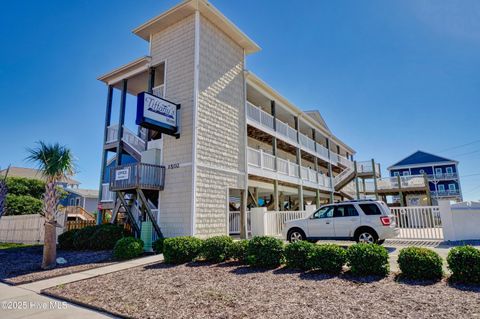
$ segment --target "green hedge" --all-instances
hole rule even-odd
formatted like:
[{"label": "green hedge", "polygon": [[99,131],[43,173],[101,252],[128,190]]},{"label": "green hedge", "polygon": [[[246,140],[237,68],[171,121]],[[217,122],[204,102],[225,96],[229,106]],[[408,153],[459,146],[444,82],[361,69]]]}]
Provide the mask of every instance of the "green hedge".
[{"label": "green hedge", "polygon": [[242,263],[246,262],[248,246],[249,244],[249,240],[237,240],[239,241],[234,241],[230,247],[230,251],[229,254],[230,258],[231,258],[238,261]]},{"label": "green hedge", "polygon": [[125,237],[119,240],[118,240],[114,247],[114,250],[113,250],[115,258],[121,260],[131,259],[142,255],[144,243],[141,239],[137,239],[133,237]]},{"label": "green hedge", "polygon": [[43,206],[43,201],[39,199],[27,195],[23,195],[7,194],[5,204],[6,209],[5,216],[22,215],[37,214],[42,212]]},{"label": "green hedge", "polygon": [[315,245],[306,241],[297,241],[286,245],[284,255],[285,257],[286,267],[296,269],[302,269],[304,270],[308,268],[307,262],[315,247]]},{"label": "green hedge", "polygon": [[108,250],[113,249],[117,241],[124,237],[124,229],[122,226],[111,224],[105,224],[97,226],[96,225],[96,229],[92,236],[90,240],[89,248],[95,250]]},{"label": "green hedge", "polygon": [[347,264],[350,268],[351,273],[356,276],[367,276],[371,275],[376,276],[386,276],[389,272],[389,260],[388,251],[384,247],[374,244],[359,243],[351,246],[347,249]]},{"label": "green hedge", "polygon": [[231,250],[231,246],[233,243],[233,239],[229,236],[214,236],[216,237],[211,237],[203,241],[201,252],[201,256],[207,261],[214,262],[223,262],[229,258],[229,254]]},{"label": "green hedge", "polygon": [[77,250],[87,250],[91,249],[92,240],[91,242],[91,240],[93,236],[97,229],[97,226],[88,226],[78,230],[73,236],[73,241],[74,249]]},{"label": "green hedge", "polygon": [[180,264],[193,261],[198,257],[201,251],[202,245],[202,240],[191,236],[186,236],[182,237],[178,237],[170,238],[165,239],[164,244],[163,250],[164,259],[166,263],[175,264]]},{"label": "green hedge", "polygon": [[249,242],[247,250],[247,263],[252,266],[256,267],[265,268],[275,268],[281,265],[283,261],[284,253],[284,246],[282,241],[278,239],[272,237],[264,236],[257,236],[252,239]]},{"label": "green hedge", "polygon": [[457,282],[469,284],[480,284],[480,250],[477,249],[471,246],[462,246],[460,247],[455,247],[450,250],[447,259],[448,266],[452,273],[451,280]]},{"label": "green hedge", "polygon": [[165,238],[162,238],[158,239],[152,243],[152,247],[154,251],[156,254],[160,254],[163,253],[163,250]]},{"label": "green hedge", "polygon": [[75,235],[79,230],[77,229],[73,229],[68,231],[67,231],[58,236],[58,248],[61,249],[67,250],[71,250],[75,249],[74,243],[74,239]]},{"label": "green hedge", "polygon": [[323,244],[321,245],[314,245],[312,252],[311,252],[307,261],[307,268],[315,270],[323,273],[336,274],[341,273],[343,266],[347,261],[346,257],[347,253],[345,249],[337,245],[333,244]]},{"label": "green hedge", "polygon": [[433,280],[438,280],[442,278],[443,274],[442,266],[443,262],[442,258],[434,251],[426,248],[412,247],[408,247],[400,250],[397,261],[403,276],[410,279]]}]

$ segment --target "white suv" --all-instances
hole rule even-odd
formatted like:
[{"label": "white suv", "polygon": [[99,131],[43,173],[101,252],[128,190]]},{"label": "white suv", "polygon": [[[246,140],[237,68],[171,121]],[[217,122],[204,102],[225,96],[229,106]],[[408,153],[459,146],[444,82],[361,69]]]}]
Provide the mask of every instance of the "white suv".
[{"label": "white suv", "polygon": [[299,240],[309,240],[332,239],[354,240],[358,242],[377,243],[382,244],[385,239],[396,237],[400,231],[396,227],[394,217],[385,203],[381,201],[363,200],[354,200],[322,206],[311,215],[303,219],[292,220],[285,223],[283,231],[284,238],[291,242]]}]

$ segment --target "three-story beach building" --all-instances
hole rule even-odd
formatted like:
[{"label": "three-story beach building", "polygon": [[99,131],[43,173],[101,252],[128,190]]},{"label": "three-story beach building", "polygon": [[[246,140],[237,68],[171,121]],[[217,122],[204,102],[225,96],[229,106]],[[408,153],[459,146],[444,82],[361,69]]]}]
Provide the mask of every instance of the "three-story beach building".
[{"label": "three-story beach building", "polygon": [[[163,236],[193,235],[203,237],[228,233],[229,213],[233,211],[244,212],[252,207],[263,206],[271,210],[303,210],[307,204],[316,205],[352,197],[342,190],[355,176],[354,160],[355,151],[332,133],[317,110],[304,112],[246,68],[246,57],[261,48],[208,2],[204,0],[185,1],[136,28],[133,33],[149,43],[148,54],[99,77],[108,86],[101,182],[101,210],[112,210],[114,220],[122,211],[133,224],[133,230],[139,232],[142,220],[153,220],[156,233],[163,232]],[[146,98],[168,104],[176,115],[174,130],[169,133],[162,127],[149,124],[129,129],[124,116],[129,110],[129,99],[143,100],[133,112],[138,112]],[[112,119],[113,98],[116,93],[119,97],[118,122]]]}]

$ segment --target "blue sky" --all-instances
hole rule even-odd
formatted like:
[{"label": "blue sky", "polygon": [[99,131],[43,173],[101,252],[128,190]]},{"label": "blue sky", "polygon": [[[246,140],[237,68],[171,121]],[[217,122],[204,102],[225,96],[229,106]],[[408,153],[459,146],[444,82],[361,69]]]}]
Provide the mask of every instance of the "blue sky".
[{"label": "blue sky", "polygon": [[[332,131],[356,150],[358,161],[374,157],[385,168],[418,149],[459,160],[464,197],[469,200],[480,200],[480,61],[480,2],[474,0],[454,1],[313,1],[212,0],[213,4],[262,47],[262,51],[248,57],[247,66],[291,101],[303,109],[317,108],[323,115]],[[177,3],[173,0],[109,1],[32,1],[3,1],[0,16],[0,120],[0,166],[25,165],[26,148],[33,146],[35,141],[59,142],[68,145],[76,155],[79,171],[77,176],[83,187],[98,188],[106,92],[106,86],[95,79],[101,74],[148,53],[148,43],[131,33],[132,29]]]}]

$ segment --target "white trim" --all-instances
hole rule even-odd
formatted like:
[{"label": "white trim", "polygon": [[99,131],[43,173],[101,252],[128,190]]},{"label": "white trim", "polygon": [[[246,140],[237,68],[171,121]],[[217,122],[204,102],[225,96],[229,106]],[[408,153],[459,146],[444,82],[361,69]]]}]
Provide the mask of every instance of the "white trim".
[{"label": "white trim", "polygon": [[424,167],[440,166],[447,165],[455,165],[458,163],[454,161],[449,161],[451,162],[433,162],[417,164],[404,165],[398,166],[391,166],[386,169],[389,171],[399,169],[417,168]]},{"label": "white trim", "polygon": [[200,40],[200,14],[197,7],[197,9],[195,12],[195,23],[194,64],[194,81],[193,114],[193,124],[192,133],[193,139],[192,162],[192,197],[191,202],[192,208],[191,235],[194,236],[196,228],[196,185],[197,163],[196,164],[197,143],[198,112],[199,81]]}]

